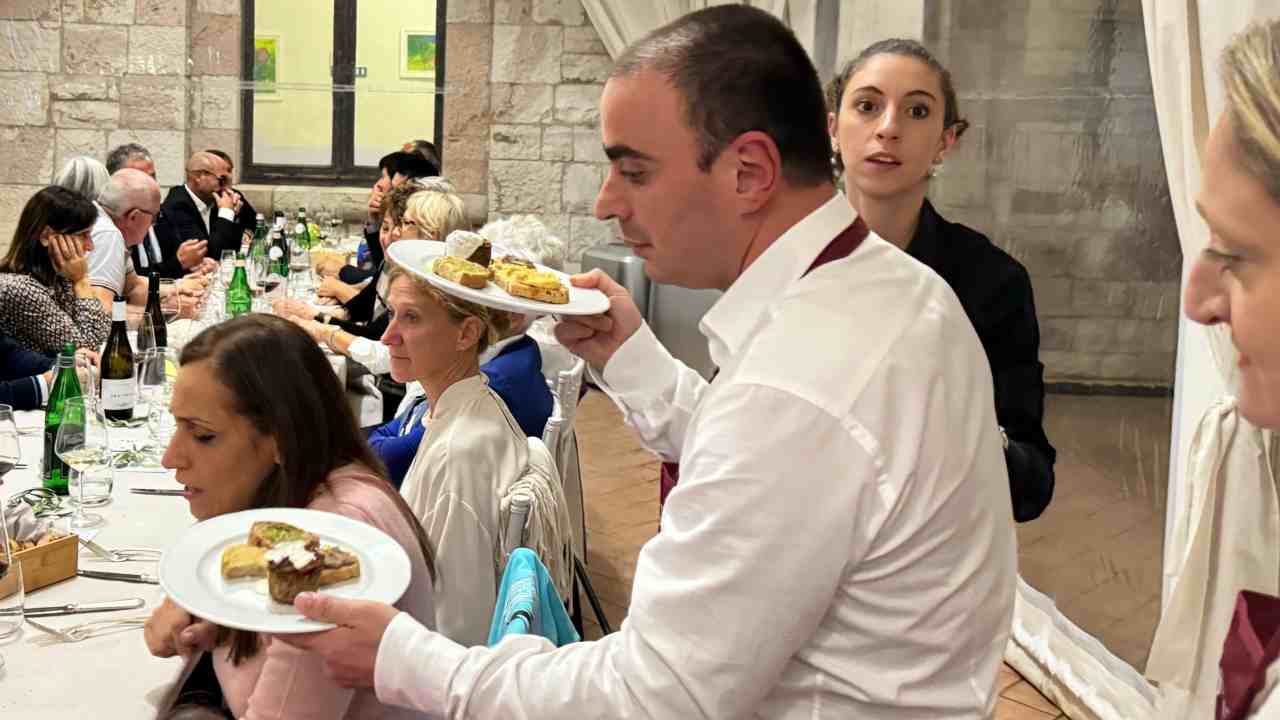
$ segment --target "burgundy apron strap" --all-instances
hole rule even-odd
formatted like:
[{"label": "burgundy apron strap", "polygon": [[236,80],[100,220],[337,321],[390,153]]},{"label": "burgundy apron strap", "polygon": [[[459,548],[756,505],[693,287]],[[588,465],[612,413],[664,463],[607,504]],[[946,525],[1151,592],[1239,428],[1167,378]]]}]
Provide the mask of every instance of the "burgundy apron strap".
[{"label": "burgundy apron strap", "polygon": [[[869,228],[860,216],[855,222],[834,238],[817,257],[801,277],[806,276],[815,269],[830,262],[847,257],[860,246],[869,234]],[[679,480],[679,463],[665,462],[661,464],[660,479],[660,511],[668,496]],[[718,368],[712,376],[712,381],[718,373]]]}]

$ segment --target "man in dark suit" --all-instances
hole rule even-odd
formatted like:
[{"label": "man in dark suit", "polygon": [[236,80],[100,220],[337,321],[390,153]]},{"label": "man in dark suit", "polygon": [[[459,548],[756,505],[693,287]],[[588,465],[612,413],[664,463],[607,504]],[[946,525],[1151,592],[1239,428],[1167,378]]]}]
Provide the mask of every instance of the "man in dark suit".
[{"label": "man in dark suit", "polygon": [[223,190],[229,190],[236,195],[236,222],[246,240],[251,240],[257,226],[256,211],[242,192],[233,186],[234,164],[230,155],[220,149],[207,149],[206,151],[222,160],[224,167],[220,178]]},{"label": "man in dark suit", "polygon": [[162,211],[175,228],[182,243],[192,240],[208,242],[202,257],[219,260],[223,251],[239,251],[242,241],[242,232],[236,222],[235,209],[236,194],[223,188],[223,179],[229,177],[220,158],[208,152],[201,151],[194,154],[188,162],[185,183],[171,188],[162,206]]},{"label": "man in dark suit", "polygon": [[[180,239],[176,228],[162,211],[154,220],[151,230],[141,243],[128,249],[136,270],[143,275],[156,271],[161,277],[177,279],[200,268],[207,243],[201,240],[194,240],[184,243]],[[128,143],[117,147],[108,154],[106,161],[108,172],[113,174],[120,169],[129,168],[140,170],[156,180],[156,173],[153,159],[147,148],[135,143]]]}]

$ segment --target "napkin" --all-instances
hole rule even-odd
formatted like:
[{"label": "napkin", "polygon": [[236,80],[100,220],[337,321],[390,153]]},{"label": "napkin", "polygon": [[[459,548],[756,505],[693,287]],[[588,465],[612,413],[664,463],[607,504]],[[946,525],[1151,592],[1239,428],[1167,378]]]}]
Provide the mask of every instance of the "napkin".
[{"label": "napkin", "polygon": [[6,510],[6,514],[8,534],[14,541],[23,543],[36,541],[52,528],[52,520],[36,518],[34,510],[31,506],[25,503],[20,503],[15,507],[11,507]]}]

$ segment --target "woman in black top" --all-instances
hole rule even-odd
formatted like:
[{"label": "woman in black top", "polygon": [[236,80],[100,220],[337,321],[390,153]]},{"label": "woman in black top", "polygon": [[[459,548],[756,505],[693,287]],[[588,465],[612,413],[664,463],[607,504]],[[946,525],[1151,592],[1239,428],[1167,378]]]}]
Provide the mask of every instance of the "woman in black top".
[{"label": "woman in black top", "polygon": [[1030,279],[1024,267],[979,232],[941,218],[926,198],[929,180],[969,125],[960,117],[950,75],[925,47],[912,40],[881,41],[867,48],[834,78],[828,91],[829,123],[835,168],[846,173],[847,198],[873,231],[936,271],[953,288],[984,346],[993,374],[997,415],[1002,427],[1015,518],[1021,523],[1040,516],[1053,494],[1055,452],[1043,431],[1043,366],[1038,359],[1039,333]]}]

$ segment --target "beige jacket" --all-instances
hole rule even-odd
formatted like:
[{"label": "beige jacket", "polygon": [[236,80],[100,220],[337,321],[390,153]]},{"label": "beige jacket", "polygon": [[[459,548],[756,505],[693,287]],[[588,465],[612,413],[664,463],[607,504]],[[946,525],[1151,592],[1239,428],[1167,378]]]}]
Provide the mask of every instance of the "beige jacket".
[{"label": "beige jacket", "polygon": [[435,617],[437,631],[466,647],[486,644],[500,577],[503,530],[500,519],[500,502],[508,487],[521,476],[530,462],[526,437],[498,395],[489,389],[482,373],[451,385],[437,401],[425,423],[426,432],[400,491],[428,533],[436,554]]}]

